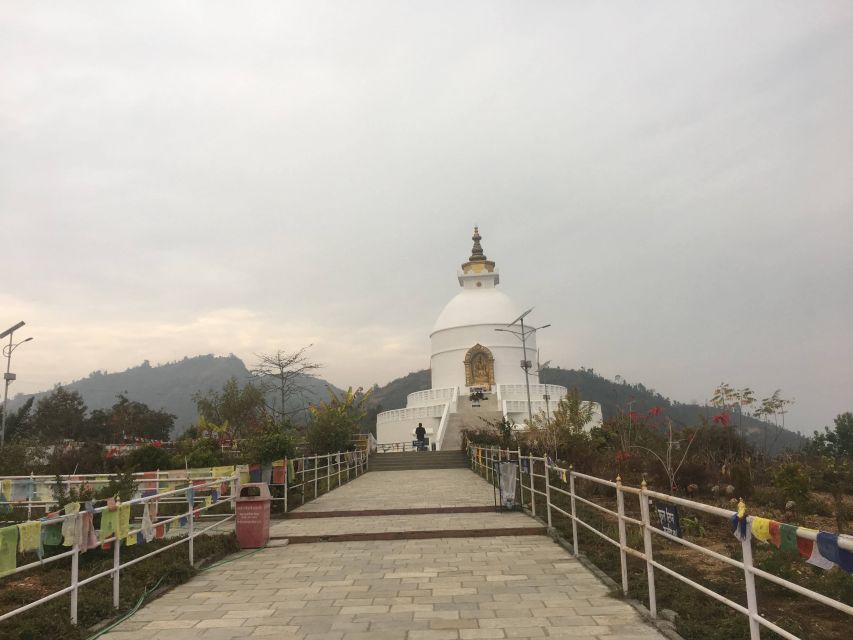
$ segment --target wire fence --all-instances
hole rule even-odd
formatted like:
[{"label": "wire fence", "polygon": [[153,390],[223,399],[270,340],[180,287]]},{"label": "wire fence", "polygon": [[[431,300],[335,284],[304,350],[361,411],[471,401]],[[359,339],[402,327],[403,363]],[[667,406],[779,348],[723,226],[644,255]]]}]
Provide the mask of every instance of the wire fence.
[{"label": "wire fence", "polygon": [[[755,577],[761,578],[852,617],[853,607],[810,589],[758,568],[754,565],[751,529],[752,517],[746,515],[745,506],[741,500],[738,512],[650,490],[644,482],[637,488],[623,485],[619,479],[612,481],[588,475],[556,465],[547,458],[521,454],[520,449],[513,450],[469,445],[467,449],[474,471],[494,483],[496,463],[513,462],[519,465],[516,485],[521,499],[535,516],[539,513],[551,529],[556,518],[564,518],[570,525],[574,555],[580,554],[578,526],[618,549],[622,592],[628,596],[629,586],[628,558],[635,558],[645,564],[649,611],[654,619],[659,614],[655,586],[656,571],[666,574],[747,617],[751,640],[759,640],[761,628],[766,628],[788,640],[802,640],[797,636],[759,615]],[[742,571],[745,588],[745,605],[728,598],[663,564],[655,556],[657,539],[673,543]],[[681,537],[675,532],[658,525],[652,515],[654,500],[659,504],[674,505],[721,519],[733,527],[742,548],[742,559],[738,560]],[[615,492],[615,510],[592,499],[594,491],[580,496],[577,485],[582,482]],[[592,510],[616,525],[614,538],[607,534],[601,525],[584,518],[582,514]],[[817,548],[820,532],[800,527],[795,535]],[[850,553],[853,549],[853,536],[840,535],[834,538],[839,553]],[[629,526],[640,534],[640,549],[629,545]],[[635,508],[627,506],[636,499]]]}]

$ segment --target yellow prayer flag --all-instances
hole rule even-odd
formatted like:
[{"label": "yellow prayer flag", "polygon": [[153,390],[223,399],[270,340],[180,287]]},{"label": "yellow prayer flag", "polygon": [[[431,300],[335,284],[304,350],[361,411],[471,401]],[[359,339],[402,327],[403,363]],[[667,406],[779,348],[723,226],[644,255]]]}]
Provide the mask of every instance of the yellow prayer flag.
[{"label": "yellow prayer flag", "polygon": [[762,541],[766,541],[770,539],[770,532],[769,530],[770,520],[765,518],[753,517],[752,519],[751,528],[753,536]]}]

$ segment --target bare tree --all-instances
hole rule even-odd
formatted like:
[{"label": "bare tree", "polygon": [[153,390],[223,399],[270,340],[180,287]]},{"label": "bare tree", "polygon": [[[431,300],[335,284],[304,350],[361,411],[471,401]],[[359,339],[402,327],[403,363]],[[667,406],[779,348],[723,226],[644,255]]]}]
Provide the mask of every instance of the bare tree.
[{"label": "bare tree", "polygon": [[306,352],[314,345],[307,345],[295,351],[290,352],[279,349],[273,354],[255,354],[259,361],[250,372],[264,393],[267,408],[279,423],[284,423],[288,416],[303,410],[304,407],[288,410],[288,404],[293,405],[292,400],[299,399],[301,405],[304,405],[304,394],[308,389],[306,383],[308,379],[316,377],[316,372],[324,365],[311,361]]}]

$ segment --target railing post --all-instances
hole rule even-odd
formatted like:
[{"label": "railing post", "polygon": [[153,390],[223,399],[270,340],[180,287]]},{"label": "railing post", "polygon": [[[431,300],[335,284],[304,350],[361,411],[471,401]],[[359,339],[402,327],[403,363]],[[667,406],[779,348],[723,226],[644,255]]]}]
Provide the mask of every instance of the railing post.
[{"label": "railing post", "polygon": [[117,610],[120,606],[120,572],[119,568],[120,564],[120,548],[121,542],[118,533],[118,525],[114,534],[113,561],[113,607]]},{"label": "railing post", "polygon": [[545,486],[546,508],[546,516],[547,524],[549,531],[552,527],[552,516],[551,512],[550,489],[550,471],[546,462],[544,475],[545,477]]},{"label": "railing post", "polygon": [[315,453],[314,460],[314,498],[316,499],[318,495],[318,460],[319,456]]},{"label": "railing post", "polygon": [[[193,493],[193,498],[191,501],[189,492],[186,494],[188,499],[188,544],[189,562],[191,567],[194,567],[194,490]],[[147,509],[147,503],[143,503],[143,507]]]},{"label": "railing post", "polygon": [[[760,640],[760,626],[757,620],[757,597],[753,570],[753,560],[751,540],[751,532],[748,525],[746,533],[741,539],[747,600],[747,607],[749,615],[750,636],[751,640]],[[742,498],[740,498],[738,506],[738,516],[745,518],[746,506]]]},{"label": "railing post", "polygon": [[290,460],[285,458],[285,467],[284,494],[284,513],[286,514],[288,511],[288,485],[291,479],[289,471],[290,465]]},{"label": "railing post", "polygon": [[[27,519],[28,521],[32,520],[32,503],[35,496],[35,489],[34,476],[31,470],[30,479],[29,489],[28,496]],[[11,497],[8,498],[11,499]]]},{"label": "railing post", "polygon": [[535,479],[534,470],[535,458],[531,455],[528,456],[529,462],[530,490],[531,492],[531,512],[534,517],[536,516],[535,497]]},{"label": "railing post", "polygon": [[573,465],[569,465],[569,472],[570,504],[573,541],[573,551],[576,557],[579,553],[579,547],[577,523],[575,492],[575,478],[573,469]]},{"label": "railing post", "polygon": [[75,540],[73,546],[71,560],[71,572],[70,613],[71,623],[75,625],[78,623],[78,602],[79,562],[80,549],[79,542],[82,536],[82,517],[78,514],[76,515],[75,536]]},{"label": "railing post", "polygon": [[338,455],[337,458],[337,484],[340,488],[341,482],[341,464],[340,455]]},{"label": "railing post", "polygon": [[648,495],[646,494],[647,486],[645,479],[642,479],[639,496],[640,502],[641,517],[643,524],[644,550],[646,559],[649,599],[649,610],[652,618],[657,618],[657,613],[654,574],[652,539]]},{"label": "railing post", "polygon": [[626,527],[624,518],[625,514],[624,507],[624,494],[622,490],[622,485],[621,476],[617,475],[616,480],[618,523],[620,551],[621,574],[623,595],[628,596],[628,577],[626,548],[627,544]]}]

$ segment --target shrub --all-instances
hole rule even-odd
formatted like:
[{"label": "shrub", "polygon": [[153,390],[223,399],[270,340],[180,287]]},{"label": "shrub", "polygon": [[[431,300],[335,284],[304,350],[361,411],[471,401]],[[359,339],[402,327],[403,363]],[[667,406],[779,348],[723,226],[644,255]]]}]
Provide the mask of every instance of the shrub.
[{"label": "shrub", "polygon": [[775,474],[774,479],[775,486],[779,488],[783,493],[786,500],[793,500],[799,504],[805,504],[808,499],[808,495],[810,487],[810,481],[803,465],[798,462],[787,462],[780,465]]},{"label": "shrub", "polygon": [[260,431],[253,434],[241,441],[240,447],[244,462],[251,463],[269,463],[275,460],[294,457],[294,446],[292,437],[287,433],[283,427],[269,422]]},{"label": "shrub", "polygon": [[122,461],[126,467],[137,471],[151,471],[161,469],[170,469],[176,466],[169,452],[160,447],[149,444],[139,448],[135,449],[125,456]]}]

